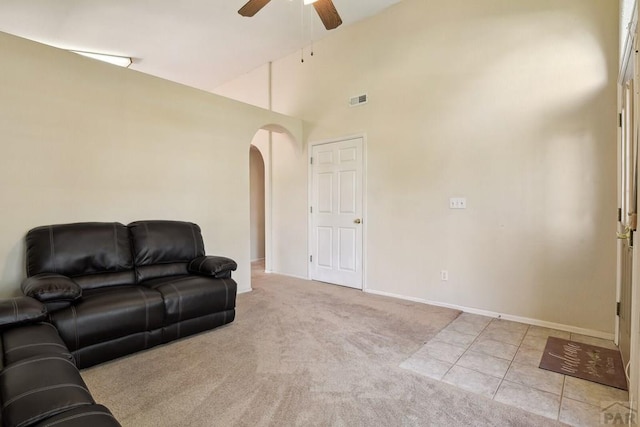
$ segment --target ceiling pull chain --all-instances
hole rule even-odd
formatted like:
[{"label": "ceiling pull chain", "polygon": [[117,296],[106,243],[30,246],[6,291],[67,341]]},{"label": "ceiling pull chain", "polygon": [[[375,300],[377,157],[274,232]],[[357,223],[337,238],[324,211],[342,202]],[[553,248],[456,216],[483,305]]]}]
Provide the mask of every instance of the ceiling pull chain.
[{"label": "ceiling pull chain", "polygon": [[302,41],[301,56],[301,63],[304,63],[304,42],[305,38],[304,23],[304,13],[305,9],[304,6],[304,2],[300,2],[301,6],[301,37]]},{"label": "ceiling pull chain", "polygon": [[311,45],[310,50],[311,48],[310,55],[311,56],[315,55],[314,54],[314,20],[312,16],[310,20],[311,21],[310,28],[310,33]]}]

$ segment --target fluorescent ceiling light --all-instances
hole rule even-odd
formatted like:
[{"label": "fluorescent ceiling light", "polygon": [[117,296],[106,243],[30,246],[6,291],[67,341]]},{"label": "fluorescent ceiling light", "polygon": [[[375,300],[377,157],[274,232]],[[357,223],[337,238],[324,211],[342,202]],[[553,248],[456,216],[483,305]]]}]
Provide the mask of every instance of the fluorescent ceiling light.
[{"label": "fluorescent ceiling light", "polygon": [[89,52],[78,51],[72,50],[71,52],[87,57],[109,63],[119,66],[127,68],[133,63],[130,57],[117,56],[113,55],[102,54]]},{"label": "fluorescent ceiling light", "polygon": [[304,4],[306,5],[311,4],[316,2],[318,0],[304,0]]}]

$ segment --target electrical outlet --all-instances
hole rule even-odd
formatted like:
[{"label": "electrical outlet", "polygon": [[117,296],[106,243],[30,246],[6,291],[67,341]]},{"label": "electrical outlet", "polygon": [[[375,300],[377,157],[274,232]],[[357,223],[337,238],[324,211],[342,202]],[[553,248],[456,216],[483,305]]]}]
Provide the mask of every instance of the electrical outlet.
[{"label": "electrical outlet", "polygon": [[446,270],[441,270],[440,277],[441,277],[441,281],[448,281],[448,271]]},{"label": "electrical outlet", "polygon": [[466,209],[466,198],[462,197],[453,197],[455,198],[450,198],[450,203],[449,205],[450,209]]}]

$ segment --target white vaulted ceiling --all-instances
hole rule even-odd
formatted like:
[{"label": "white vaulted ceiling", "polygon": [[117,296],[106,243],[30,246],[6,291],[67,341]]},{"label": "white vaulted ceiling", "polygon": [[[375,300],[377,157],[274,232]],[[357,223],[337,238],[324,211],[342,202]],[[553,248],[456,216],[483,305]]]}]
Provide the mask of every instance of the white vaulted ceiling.
[{"label": "white vaulted ceiling", "polygon": [[[105,53],[133,57],[132,69],[209,91],[226,81],[268,62],[285,56],[331,33],[325,30],[312,6],[302,6],[302,0],[273,0],[253,18],[242,17],[236,12],[247,0],[0,0],[0,31],[66,49]],[[332,0],[345,23],[337,31],[360,20],[378,13],[401,0]]]}]

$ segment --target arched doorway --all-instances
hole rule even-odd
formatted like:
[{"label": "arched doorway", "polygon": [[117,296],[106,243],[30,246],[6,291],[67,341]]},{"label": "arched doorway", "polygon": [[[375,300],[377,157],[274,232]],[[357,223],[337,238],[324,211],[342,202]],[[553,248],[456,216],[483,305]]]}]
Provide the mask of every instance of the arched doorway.
[{"label": "arched doorway", "polygon": [[250,167],[250,259],[252,263],[252,268],[257,268],[264,271],[265,253],[265,165],[263,157],[260,151],[253,143],[250,147],[249,163]]},{"label": "arched doorway", "polygon": [[[259,153],[263,163],[264,171],[261,175],[258,167],[252,166],[254,176],[249,178],[252,185],[261,185],[264,189],[264,265],[262,272],[273,273],[307,278],[307,179],[306,153],[301,140],[301,132],[292,133],[287,129],[279,125],[265,125],[255,132],[250,145],[247,162],[257,161]],[[251,215],[251,261],[258,259],[256,249],[260,247],[260,224],[262,212],[255,207],[259,196],[257,189],[251,189]],[[258,174],[263,176],[263,183],[258,183]],[[251,145],[260,152],[252,151]]]}]

